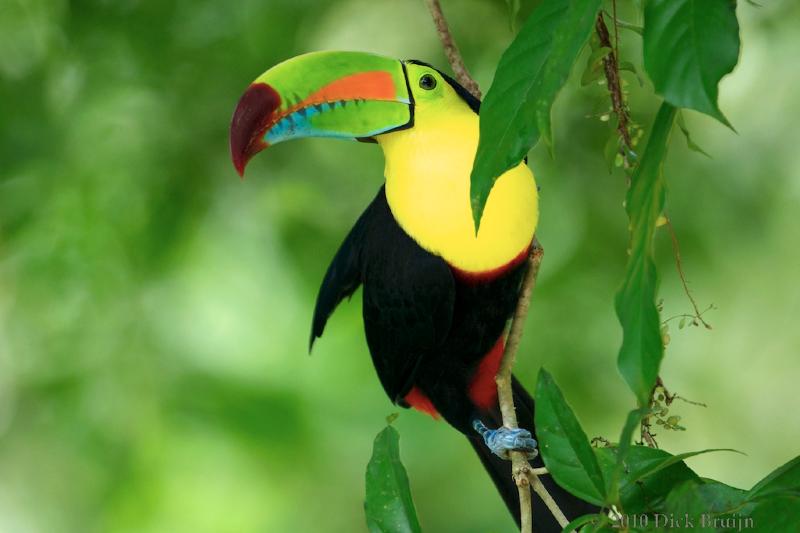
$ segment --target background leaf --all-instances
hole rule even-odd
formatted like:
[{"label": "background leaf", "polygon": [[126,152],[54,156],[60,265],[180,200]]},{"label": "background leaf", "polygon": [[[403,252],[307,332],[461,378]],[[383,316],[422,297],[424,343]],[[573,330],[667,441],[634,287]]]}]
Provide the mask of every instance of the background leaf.
[{"label": "background leaf", "polygon": [[540,450],[545,464],[553,478],[563,487],[572,493],[598,505],[603,503],[605,495],[605,487],[603,476],[592,448],[585,433],[552,377],[545,369],[540,369],[536,392],[536,404],[535,421]]},{"label": "background leaf", "polygon": [[367,522],[370,532],[377,533],[416,533],[421,531],[410,491],[408,476],[399,456],[399,434],[390,424],[376,436],[373,446],[373,453],[367,467],[366,478],[366,499],[365,506]]},{"label": "background leaf", "polygon": [[516,19],[519,13],[520,7],[520,0],[506,0],[506,4],[508,11],[509,27],[512,32],[516,30]]},{"label": "background leaf", "polygon": [[601,0],[544,0],[533,12],[501,58],[492,84],[481,107],[480,122],[480,139],[471,177],[471,193],[473,217],[478,228],[484,206],[495,180],[507,170],[519,164],[541,135],[548,144],[552,144],[550,118],[551,107],[558,92],[564,84],[575,61],[590,34]]},{"label": "background leaf", "polygon": [[674,106],[691,108],[709,115],[731,126],[717,106],[718,84],[722,77],[731,72],[738,61],[740,42],[735,0],[652,0],[645,3],[644,18],[644,66],[658,93]]},{"label": "background leaf", "polygon": [[623,283],[616,296],[616,311],[623,329],[623,341],[618,358],[619,370],[636,396],[640,406],[648,406],[650,392],[656,380],[663,355],[663,347],[660,329],[660,320],[655,300],[658,279],[653,256],[653,239],[657,219],[661,214],[664,203],[664,184],[662,174],[662,166],[676,109],[665,101],[661,106],[655,120],[652,132],[640,164],[634,171],[626,198],[626,208],[630,221],[630,254]]}]

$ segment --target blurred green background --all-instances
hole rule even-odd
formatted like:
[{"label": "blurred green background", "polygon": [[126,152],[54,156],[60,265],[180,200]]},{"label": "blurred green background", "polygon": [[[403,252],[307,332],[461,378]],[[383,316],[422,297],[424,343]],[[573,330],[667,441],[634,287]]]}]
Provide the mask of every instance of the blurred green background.
[{"label": "blurred green background", "polygon": [[[278,146],[253,162],[243,183],[229,164],[226,129],[237,98],[252,79],[281,59],[316,49],[354,49],[447,65],[422,0],[271,1],[0,0],[0,531],[5,532],[218,532],[363,531],[363,476],[374,436],[392,411],[373,372],[363,337],[358,295],[335,314],[311,358],[306,353],[311,310],[321,277],[342,238],[381,184],[382,156],[374,145],[312,139]],[[721,106],[739,135],[704,116],[686,113],[696,140],[713,158],[691,152],[676,131],[667,165],[668,209],[682,246],[685,270],[701,307],[713,303],[718,309],[706,315],[715,329],[673,327],[662,374],[670,390],[709,406],[674,405],[688,431],[658,435],[661,445],[674,453],[711,447],[735,447],[749,455],[713,454],[689,460],[699,473],[744,488],[798,453],[800,425],[797,379],[800,374],[799,201],[800,144],[797,51],[800,47],[800,8],[796,2],[763,2],[763,8],[739,5],[743,45],[740,66],[721,85]],[[547,251],[516,372],[531,387],[541,364],[553,373],[590,434],[615,439],[633,399],[614,367],[621,334],[611,305],[626,257],[625,179],[619,169],[609,176],[602,154],[610,126],[596,118],[609,107],[604,86],[580,87],[581,64],[554,109],[555,160],[539,145],[530,160],[542,188],[540,238]],[[431,532],[511,532],[512,522],[465,441],[447,426],[416,413],[401,413],[402,451],[424,527]],[[500,54],[512,38],[504,1],[443,1],[466,61],[485,90]],[[675,271],[668,234],[658,236],[665,318],[691,310]],[[648,128],[658,102],[627,73],[634,119]],[[641,65],[639,36],[627,33],[623,57]]]}]

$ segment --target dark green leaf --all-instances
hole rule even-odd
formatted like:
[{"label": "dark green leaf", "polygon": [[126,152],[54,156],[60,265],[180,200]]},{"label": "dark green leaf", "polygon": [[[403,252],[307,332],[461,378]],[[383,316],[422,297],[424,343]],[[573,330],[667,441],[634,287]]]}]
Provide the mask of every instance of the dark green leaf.
[{"label": "dark green leaf", "polygon": [[730,127],[730,124],[718,108],[718,84],[721,78],[732,71],[738,60],[740,42],[735,0],[651,0],[645,3],[644,45],[644,66],[658,93],[674,106],[691,108],[712,116]]},{"label": "dark green leaf", "polygon": [[415,533],[421,531],[410,491],[408,478],[399,456],[399,434],[392,426],[388,426],[375,437],[372,456],[367,467],[366,476],[366,498],[365,507],[368,529],[373,533]]},{"label": "dark green leaf", "polygon": [[[662,450],[639,445],[631,447],[624,461],[624,474],[620,482],[619,497],[620,508],[627,514],[650,512],[658,512],[663,510],[662,504],[671,489],[679,484],[689,480],[699,480],[698,476],[681,461],[658,471],[644,479],[634,482],[629,481],[630,472],[643,469],[649,465],[657,464],[670,457],[670,454]],[[617,459],[618,449],[614,448],[595,449],[598,460],[605,477],[611,477],[617,465]]]},{"label": "dark green leaf", "polygon": [[543,0],[535,9],[500,60],[492,85],[481,107],[480,124],[480,139],[471,177],[471,194],[473,217],[477,229],[490,191],[496,179],[506,171],[520,164],[526,154],[542,136],[551,145],[550,112],[554,99],[566,80],[591,31],[602,0]]},{"label": "dark green leaf", "polygon": [[666,499],[661,517],[663,521],[655,526],[668,526],[667,520],[671,517],[678,517],[683,528],[704,531],[715,530],[729,530],[722,521],[734,520],[747,512],[750,508],[744,508],[746,492],[712,480],[705,481],[695,480],[690,480],[673,488]]},{"label": "dark green leaf", "polygon": [[771,473],[752,488],[749,493],[749,498],[752,499],[760,498],[777,492],[788,491],[792,491],[800,494],[800,456],[798,456]]},{"label": "dark green leaf", "polygon": [[620,480],[624,472],[625,466],[624,462],[631,448],[631,443],[634,431],[640,424],[642,419],[647,413],[647,409],[637,409],[630,412],[629,413],[622,431],[617,449],[617,456],[616,465],[611,476],[606,476],[609,481],[609,486],[607,491],[609,504],[614,504],[618,503]]},{"label": "dark green leaf", "polygon": [[610,519],[604,519],[606,520],[591,523],[583,527],[580,531],[580,533],[617,533],[619,530],[613,527],[610,523]]},{"label": "dark green leaf", "polygon": [[602,473],[587,437],[552,377],[545,369],[541,369],[537,384],[535,421],[540,448],[544,462],[553,478],[563,487],[578,496],[598,505],[602,504],[605,498],[605,486]]},{"label": "dark green leaf", "polygon": [[677,119],[676,123],[683,134],[686,140],[687,146],[690,150],[700,153],[710,158],[711,156],[695,143],[692,138],[683,118],[682,112],[677,114]]},{"label": "dark green leaf", "polygon": [[632,471],[628,479],[628,483],[633,483],[649,476],[657,472],[674,464],[681,462],[685,459],[702,454],[719,451],[728,451],[742,453],[732,449],[706,449],[699,451],[682,453],[682,454],[668,456],[659,461],[644,465],[637,469]]},{"label": "dark green leaf", "polygon": [[663,162],[666,154],[669,136],[676,109],[664,101],[656,117],[651,135],[641,161],[634,171],[626,198],[626,209],[629,214],[631,235],[629,257],[622,286],[617,293],[615,300],[616,311],[623,329],[623,341],[618,358],[618,368],[636,396],[640,406],[648,406],[651,390],[657,377],[663,352],[659,315],[655,301],[658,280],[653,255],[653,239],[657,220],[663,210],[664,200]]},{"label": "dark green leaf", "polygon": [[573,531],[578,531],[581,527],[591,523],[600,523],[604,519],[604,515],[592,514],[584,515],[577,518],[568,523],[562,530],[562,533],[569,533]]},{"label": "dark green leaf", "polygon": [[768,499],[760,500],[754,503],[751,511],[747,514],[750,521],[745,524],[753,531],[759,531],[780,533],[793,531],[797,531],[797,527],[800,522],[800,494],[794,493],[781,493],[772,495]]}]

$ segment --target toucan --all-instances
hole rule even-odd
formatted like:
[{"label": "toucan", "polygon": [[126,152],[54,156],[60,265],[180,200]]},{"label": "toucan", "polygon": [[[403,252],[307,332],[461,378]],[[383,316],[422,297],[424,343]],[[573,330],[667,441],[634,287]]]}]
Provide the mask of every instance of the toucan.
[{"label": "toucan", "polygon": [[[479,100],[448,75],[419,60],[397,60],[362,52],[323,51],[296,56],[269,69],[248,86],[235,108],[230,129],[230,149],[234,166],[242,177],[249,160],[257,153],[278,142],[307,137],[331,137],[378,143],[385,157],[385,182],[344,240],[328,267],[319,291],[312,321],[309,349],[323,333],[327,321],[339,303],[363,285],[362,308],[366,339],[379,380],[391,402],[441,418],[467,437],[517,522],[520,503],[507,458],[510,450],[526,451],[538,467],[543,465],[536,453],[533,400],[516,378],[512,381],[520,429],[503,428],[498,406],[495,378],[503,354],[505,325],[514,312],[538,220],[538,192],[534,177],[525,160],[499,176],[490,193],[476,234],[470,200],[470,175],[479,139]],[[542,480],[569,520],[597,508],[563,490],[547,475]],[[534,497],[534,519],[537,531],[562,531],[539,498]]]}]

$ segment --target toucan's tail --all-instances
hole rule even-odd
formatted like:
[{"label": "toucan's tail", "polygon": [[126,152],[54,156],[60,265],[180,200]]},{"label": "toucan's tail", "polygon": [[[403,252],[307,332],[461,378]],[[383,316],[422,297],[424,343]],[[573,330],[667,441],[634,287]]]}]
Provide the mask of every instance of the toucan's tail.
[{"label": "toucan's tail", "polygon": [[[511,476],[511,462],[501,459],[492,453],[480,437],[476,435],[469,440],[518,525],[520,520],[518,490]],[[547,475],[540,478],[543,484],[569,520],[573,520],[579,516],[598,511],[598,507],[570,494],[555,483],[551,476]],[[534,426],[534,401],[517,379],[513,378],[512,384],[515,404],[519,425],[528,430],[536,437]],[[563,530],[538,496],[533,492],[533,504],[534,528],[537,533],[558,533]],[[532,463],[535,468],[544,466],[540,454]],[[502,425],[502,421],[498,413],[495,421],[495,427]]]}]

